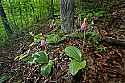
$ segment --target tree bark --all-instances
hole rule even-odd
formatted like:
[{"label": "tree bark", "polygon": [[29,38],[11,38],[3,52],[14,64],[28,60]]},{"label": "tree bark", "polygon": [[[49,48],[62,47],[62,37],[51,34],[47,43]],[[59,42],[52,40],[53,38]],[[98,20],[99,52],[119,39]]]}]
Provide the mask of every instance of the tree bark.
[{"label": "tree bark", "polygon": [[73,32],[74,30],[74,6],[75,0],[61,0],[61,18],[62,22],[61,29],[65,32]]},{"label": "tree bark", "polygon": [[2,5],[1,0],[0,1],[0,15],[4,26],[5,30],[7,33],[8,34],[12,33],[12,31],[10,27],[5,13]]}]

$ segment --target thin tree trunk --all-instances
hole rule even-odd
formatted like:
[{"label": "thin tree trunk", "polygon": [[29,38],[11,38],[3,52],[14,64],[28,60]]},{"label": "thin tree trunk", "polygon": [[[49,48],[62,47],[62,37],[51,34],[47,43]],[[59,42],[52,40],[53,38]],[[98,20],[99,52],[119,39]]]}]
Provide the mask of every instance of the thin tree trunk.
[{"label": "thin tree trunk", "polygon": [[64,32],[73,32],[74,30],[74,4],[75,0],[61,0],[61,15],[62,23],[61,27]]},{"label": "thin tree trunk", "polygon": [[7,33],[7,34],[11,34],[12,32],[11,28],[10,27],[5,13],[2,5],[1,0],[0,1],[0,15],[4,26],[5,30]]}]

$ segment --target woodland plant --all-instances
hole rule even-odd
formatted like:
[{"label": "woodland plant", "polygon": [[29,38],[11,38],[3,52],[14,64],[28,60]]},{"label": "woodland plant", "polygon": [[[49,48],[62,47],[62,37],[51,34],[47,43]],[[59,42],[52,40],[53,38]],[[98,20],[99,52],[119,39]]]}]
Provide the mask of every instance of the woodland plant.
[{"label": "woodland plant", "polygon": [[34,54],[30,55],[22,55],[18,56],[14,59],[19,60],[32,64],[34,64],[39,65],[40,69],[40,74],[44,76],[49,77],[51,73],[54,66],[54,62],[51,60],[49,60],[49,58],[47,54],[43,51],[38,51],[40,52],[35,52]]},{"label": "woodland plant", "polygon": [[87,10],[83,11],[82,10],[80,16],[81,14],[81,19],[86,18],[87,18],[89,23],[91,23],[91,22],[93,19],[93,17],[102,17],[106,15],[106,11],[105,10],[100,8],[96,8],[96,9]]},{"label": "woodland plant", "polygon": [[86,40],[90,42],[93,46],[98,46],[101,42],[101,40],[99,36],[96,32],[87,32],[86,35]]},{"label": "woodland plant", "polygon": [[52,71],[52,69],[54,66],[54,64],[52,60],[49,60],[48,56],[45,52],[42,51],[38,52],[37,52],[33,54],[32,55],[33,60],[29,63],[33,63],[40,64],[41,67],[40,72],[42,75],[48,77]]},{"label": "woodland plant", "polygon": [[49,34],[51,35],[47,35],[47,43],[50,44],[56,44],[64,40],[65,38],[66,40],[66,38],[65,34],[64,36],[62,36],[58,34]]},{"label": "woodland plant", "polygon": [[65,48],[65,54],[70,57],[71,61],[69,65],[69,71],[73,76],[77,74],[81,69],[85,69],[86,65],[86,60],[81,57],[83,57],[79,49],[73,46],[69,46]]}]

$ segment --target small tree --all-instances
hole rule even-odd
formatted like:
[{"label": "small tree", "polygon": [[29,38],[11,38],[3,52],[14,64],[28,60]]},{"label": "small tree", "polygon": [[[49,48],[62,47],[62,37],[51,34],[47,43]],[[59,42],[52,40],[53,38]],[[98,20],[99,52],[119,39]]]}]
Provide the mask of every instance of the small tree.
[{"label": "small tree", "polygon": [[1,0],[0,1],[0,15],[4,26],[5,30],[7,33],[8,34],[12,33],[12,31],[10,27],[5,13],[2,5]]},{"label": "small tree", "polygon": [[74,28],[74,4],[75,0],[61,0],[61,15],[62,23],[61,27],[64,32],[73,32]]}]

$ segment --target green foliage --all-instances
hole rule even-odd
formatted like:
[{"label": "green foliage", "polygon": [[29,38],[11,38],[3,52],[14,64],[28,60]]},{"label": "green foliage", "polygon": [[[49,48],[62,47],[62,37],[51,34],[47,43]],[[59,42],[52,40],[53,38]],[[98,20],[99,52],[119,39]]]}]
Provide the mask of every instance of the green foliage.
[{"label": "green foliage", "polygon": [[49,60],[48,56],[45,52],[41,51],[40,51],[38,52],[37,52],[33,54],[31,55],[33,56],[24,55],[22,54],[16,57],[16,58],[14,59],[23,61],[33,64],[34,63],[40,65],[40,69],[41,67],[40,71],[41,75],[48,77],[51,73],[52,71],[53,66],[54,68],[54,64],[52,60]]},{"label": "green foliage", "polygon": [[[24,30],[28,30],[32,28],[31,26],[33,26],[35,24],[39,21],[41,22],[42,19],[42,22],[44,17],[45,19],[48,18],[51,5],[51,0],[2,0],[2,3],[6,14],[10,25],[13,31],[18,33],[19,32]],[[8,41],[6,41],[7,38],[3,28],[1,18],[0,21],[0,45],[4,45],[2,44]],[[54,1],[54,8],[55,10],[54,9],[55,14],[59,15],[60,11],[60,9],[59,0],[55,0],[57,1]]]},{"label": "green foliage", "polygon": [[33,54],[32,55],[33,60],[32,63],[34,63],[43,64],[48,63],[48,57],[46,53],[42,51],[38,52],[37,52]]},{"label": "green foliage", "polygon": [[30,63],[32,63],[33,60],[32,55],[31,57],[30,55],[20,60],[22,61]]},{"label": "green foliage", "polygon": [[31,63],[41,64],[45,64],[48,63],[49,59],[48,60],[48,56],[44,51],[40,51],[38,52],[34,52],[36,53],[32,54],[32,56],[27,54],[23,54],[16,56],[15,60],[23,61]]},{"label": "green foliage", "polygon": [[33,59],[31,63],[37,63],[41,65],[40,73],[44,76],[48,77],[52,71],[52,69],[54,65],[53,61],[48,59],[48,57],[46,53],[42,51],[38,52],[37,52],[32,55]]},{"label": "green foliage", "polygon": [[52,44],[56,44],[64,40],[64,38],[65,40],[67,36],[65,34],[61,29],[57,29],[53,32],[51,32],[46,35],[46,37],[47,43]]},{"label": "green foliage", "polygon": [[106,12],[104,11],[97,11],[99,12],[94,12],[94,16],[99,17],[100,17],[104,16]]},{"label": "green foliage", "polygon": [[82,55],[79,49],[73,46],[68,46],[70,47],[66,47],[65,50],[66,56],[67,54],[70,58],[71,56],[71,61],[69,65],[69,71],[72,75],[76,75],[78,72],[80,70],[84,68],[85,68],[86,64],[86,61],[81,59],[83,58],[81,57]]},{"label": "green foliage", "polygon": [[[29,0],[31,1],[27,0],[19,0],[7,1],[3,0],[3,2],[1,2],[5,5],[3,5],[5,9],[5,11],[9,20],[10,23],[14,24],[13,20],[14,21],[15,21],[16,26],[19,28],[23,28],[29,26],[30,26],[38,20],[42,18],[40,17],[46,16],[48,15],[48,11],[50,3],[49,5],[48,3],[50,2],[47,0],[41,0],[43,1],[35,0]],[[39,17],[41,18],[38,18]]]},{"label": "green foliage", "polygon": [[54,4],[54,11],[55,15],[60,15],[60,0],[56,0]]},{"label": "green foliage", "polygon": [[69,35],[69,37],[72,37],[82,39],[84,38],[84,33],[82,32],[76,32],[73,34]]},{"label": "green foliage", "polygon": [[90,42],[93,46],[98,46],[101,42],[101,40],[99,36],[96,32],[87,32],[86,35],[86,40]]},{"label": "green foliage", "polygon": [[[15,25],[17,26],[13,28],[15,28],[17,31],[17,28],[16,27],[20,28],[20,29],[29,26],[33,25],[33,23],[35,23],[43,17],[47,17],[49,14],[50,9],[51,5],[51,0],[14,0],[10,1],[2,0],[2,3],[4,7],[5,11],[5,13],[6,13],[9,20],[9,24],[10,22],[14,27]],[[59,14],[60,8],[59,1],[55,1],[57,2],[54,2],[55,13],[58,14]]]},{"label": "green foliage", "polygon": [[105,53],[107,50],[107,48],[103,46],[99,45],[101,46],[96,47],[96,50],[101,53]]},{"label": "green foliage", "polygon": [[41,40],[41,34],[36,35],[34,37],[34,41],[35,43],[39,43]]},{"label": "green foliage", "polygon": [[86,10],[81,12],[81,19],[84,19],[85,17],[88,18],[88,22],[90,23],[93,19],[94,15],[96,17],[102,17],[106,15],[106,11],[105,10],[100,8],[95,8],[97,9]]},{"label": "green foliage", "polygon": [[56,18],[55,23],[57,26],[58,28],[61,24],[61,19],[57,19]]},{"label": "green foliage", "polygon": [[77,74],[79,70],[83,69],[83,67],[84,69],[86,65],[86,61],[84,60],[80,62],[79,62],[75,60],[71,60],[70,64],[69,65],[69,70],[70,72],[73,76]]},{"label": "green foliage", "polygon": [[9,39],[5,31],[4,32],[4,28],[0,28],[0,47],[5,47],[9,46]]},{"label": "green foliage", "polygon": [[78,61],[81,61],[81,55],[82,57],[80,50],[77,48],[73,46],[68,46],[70,47],[66,47],[65,50],[66,55],[67,55],[72,58]]},{"label": "green foliage", "polygon": [[33,59],[34,60],[30,63],[37,63],[41,65],[40,73],[44,76],[48,77],[50,74],[54,65],[53,61],[48,59],[48,57],[46,53],[42,51],[38,52],[37,52],[32,55]]},{"label": "green foliage", "polygon": [[47,42],[50,44],[54,43],[58,43],[60,41],[61,37],[57,34],[49,34],[51,35],[47,35]]},{"label": "green foliage", "polygon": [[101,41],[100,37],[99,36],[96,32],[87,32],[86,35],[86,40],[90,42],[92,46],[93,45],[95,47],[98,52],[103,53],[107,51],[107,48],[102,45],[100,44],[102,44]]},{"label": "green foliage", "polygon": [[0,83],[3,83],[10,78],[8,75],[4,74],[2,75],[0,75]]},{"label": "green foliage", "polygon": [[48,64],[46,64],[42,66],[41,65],[41,70],[40,71],[42,75],[48,77],[49,76],[51,72],[53,67],[54,67],[54,64],[52,60],[49,60]]},{"label": "green foliage", "polygon": [[49,34],[51,35],[47,35],[47,43],[52,44],[56,44],[62,41],[67,37],[63,36],[65,37],[60,36],[57,34]]}]

